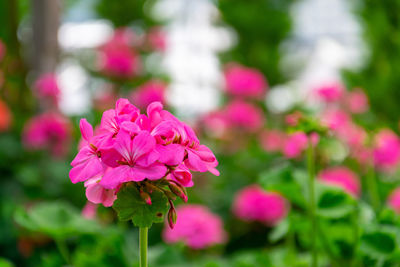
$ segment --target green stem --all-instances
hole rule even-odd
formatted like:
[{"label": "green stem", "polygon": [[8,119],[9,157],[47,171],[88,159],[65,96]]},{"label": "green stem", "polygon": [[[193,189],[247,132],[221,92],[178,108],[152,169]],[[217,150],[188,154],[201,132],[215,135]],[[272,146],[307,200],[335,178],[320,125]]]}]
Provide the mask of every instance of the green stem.
[{"label": "green stem", "polygon": [[70,259],[69,257],[69,253],[68,249],[64,240],[60,239],[55,239],[55,242],[59,251],[63,258],[66,262],[67,264],[71,265]]},{"label": "green stem", "polygon": [[375,211],[378,211],[380,207],[380,199],[375,175],[375,171],[373,166],[372,164],[369,168],[367,175],[367,179],[366,179],[368,191],[371,203]]},{"label": "green stem", "polygon": [[139,257],[140,267],[146,267],[148,266],[147,261],[147,256],[148,238],[148,228],[146,227],[140,227],[139,230]]},{"label": "green stem", "polygon": [[315,213],[315,166],[314,149],[313,145],[310,140],[307,151],[307,165],[309,180],[309,191],[308,189],[309,195],[309,217],[311,224],[311,242],[312,258],[312,262],[311,266],[316,267],[318,263],[316,246],[317,228],[317,223]]}]

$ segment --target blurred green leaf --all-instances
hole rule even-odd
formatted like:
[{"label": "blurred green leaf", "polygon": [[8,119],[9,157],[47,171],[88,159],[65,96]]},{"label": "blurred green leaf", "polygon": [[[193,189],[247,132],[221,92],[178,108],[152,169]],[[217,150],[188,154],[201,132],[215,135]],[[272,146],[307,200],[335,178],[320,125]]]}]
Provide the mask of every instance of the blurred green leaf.
[{"label": "blurred green leaf", "polygon": [[328,218],[339,218],[345,216],[354,211],[355,205],[355,200],[341,189],[336,187],[321,184],[317,184],[316,188],[317,200],[317,215]]},{"label": "blurred green leaf", "polygon": [[375,258],[389,258],[395,251],[398,246],[398,229],[392,227],[382,226],[377,226],[370,229],[366,230],[364,234],[362,235],[360,248],[362,252]]},{"label": "blurred green leaf", "polygon": [[77,210],[68,204],[63,202],[52,202],[50,203],[41,203],[36,205],[27,211],[21,208],[16,211],[14,215],[15,221],[21,226],[31,231],[40,232],[48,235],[56,239],[63,239],[74,235],[95,233],[100,230],[100,226],[94,221],[84,219]]}]

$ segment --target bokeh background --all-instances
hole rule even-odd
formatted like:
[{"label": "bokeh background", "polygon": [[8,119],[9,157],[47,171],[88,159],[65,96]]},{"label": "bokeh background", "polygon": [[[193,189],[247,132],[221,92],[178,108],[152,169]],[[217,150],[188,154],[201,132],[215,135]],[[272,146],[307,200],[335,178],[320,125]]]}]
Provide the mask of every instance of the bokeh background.
[{"label": "bokeh background", "polygon": [[[128,222],[119,222],[113,209],[87,203],[84,184],[72,184],[68,176],[71,162],[77,152],[80,139],[79,121],[83,116],[94,125],[99,124],[102,112],[113,107],[118,98],[125,97],[144,111],[151,101],[160,101],[179,118],[194,127],[200,139],[214,151],[219,162],[220,177],[198,173],[193,178],[195,185],[189,189],[189,205],[199,205],[216,216],[218,224],[206,216],[190,234],[206,241],[206,246],[195,247],[183,239],[176,243],[165,237],[165,225],[154,225],[150,232],[150,266],[310,266],[311,250],[307,179],[309,167],[306,155],[308,140],[314,140],[317,183],[318,250],[319,266],[400,266],[400,190],[395,191],[399,184],[400,140],[398,136],[400,112],[400,1],[344,0],[121,0],[117,1],[97,0],[4,0],[0,5],[0,266],[137,266],[137,230]],[[241,191],[249,188],[255,190],[239,205]]]}]

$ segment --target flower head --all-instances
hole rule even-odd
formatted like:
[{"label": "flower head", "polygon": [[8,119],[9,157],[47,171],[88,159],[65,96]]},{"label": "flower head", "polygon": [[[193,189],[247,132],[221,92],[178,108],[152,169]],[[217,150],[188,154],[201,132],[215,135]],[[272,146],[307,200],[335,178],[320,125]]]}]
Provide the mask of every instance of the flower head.
[{"label": "flower head", "polygon": [[[218,175],[220,173],[215,169],[218,163],[214,155],[208,147],[201,145],[193,130],[186,124],[164,109],[161,103],[154,102],[148,106],[146,114],[141,114],[139,109],[126,99],[119,99],[116,103],[115,108],[104,112],[99,126],[95,132],[92,127],[85,119],[81,120],[80,126],[83,142],[79,152],[71,164],[70,178],[73,183],[85,182],[87,200],[96,203],[101,203],[105,206],[111,206],[116,198],[116,194],[122,185],[129,182],[134,182],[141,186],[153,181],[163,180],[163,184],[168,184],[174,194],[187,201],[187,197],[183,188],[193,186],[191,171],[208,172]],[[150,192],[141,191],[141,195],[145,196],[147,203],[151,204]]]},{"label": "flower head", "polygon": [[158,102],[165,103],[165,94],[166,86],[163,82],[155,80],[151,80],[142,85],[134,91],[132,93],[130,96],[132,103],[139,107],[139,108],[144,109],[150,104],[153,102]]},{"label": "flower head", "polygon": [[388,129],[384,129],[377,133],[374,139],[374,145],[373,156],[375,165],[379,168],[385,170],[391,170],[395,168],[398,164],[400,160],[400,139],[395,133]]},{"label": "flower head", "polygon": [[335,102],[341,99],[345,90],[341,84],[339,83],[328,83],[320,86],[315,89],[316,94],[324,101],[328,103],[333,102]]},{"label": "flower head", "polygon": [[70,122],[66,118],[61,115],[57,113],[44,113],[34,117],[29,120],[24,127],[23,138],[24,145],[29,149],[36,150],[50,150],[53,155],[60,156],[64,155],[67,151],[68,145],[70,140],[71,130]]},{"label": "flower head", "polygon": [[391,192],[388,198],[387,203],[396,213],[400,214],[400,187],[397,187]]},{"label": "flower head", "polygon": [[178,219],[173,229],[172,229],[166,225],[163,232],[163,239],[168,243],[182,242],[187,246],[193,249],[202,249],[219,244],[223,243],[227,240],[226,233],[223,228],[223,222],[218,216],[210,212],[206,207],[199,205],[181,205],[176,211]]},{"label": "flower head", "polygon": [[225,77],[226,89],[227,92],[232,95],[241,97],[262,98],[266,91],[268,87],[267,81],[261,72],[256,69],[250,68],[245,67],[237,64],[232,64],[227,67],[224,74]]},{"label": "flower head", "polygon": [[252,132],[259,130],[263,126],[264,120],[264,115],[262,110],[258,107],[252,104],[242,100],[234,100],[225,107],[224,112],[227,119],[230,123],[230,126],[236,127],[243,130],[247,131]]},{"label": "flower head", "polygon": [[56,75],[53,73],[46,73],[42,75],[35,81],[34,88],[35,92],[38,98],[42,100],[50,100],[52,103],[57,104],[59,95],[60,95],[60,91],[57,80]]},{"label": "flower head", "polygon": [[288,212],[288,208],[289,206],[287,200],[281,195],[275,192],[269,192],[264,190],[257,185],[250,185],[239,191],[235,197],[233,207],[233,211],[236,216],[241,219],[247,221],[257,221],[265,224],[271,226],[275,225],[285,218]]},{"label": "flower head", "polygon": [[361,187],[359,179],[356,174],[349,169],[345,167],[340,166],[336,167],[329,168],[324,170],[319,173],[318,177],[321,182],[341,188],[346,192],[351,195],[357,198],[360,196],[361,191]]},{"label": "flower head", "polygon": [[308,140],[307,135],[303,132],[295,132],[287,137],[285,140],[283,147],[283,154],[288,158],[295,158],[301,155],[303,151],[307,148],[308,144]]},{"label": "flower head", "polygon": [[355,90],[348,93],[346,97],[345,103],[347,107],[347,108],[351,113],[358,114],[363,113],[367,111],[369,107],[368,98],[362,89],[359,88]]}]

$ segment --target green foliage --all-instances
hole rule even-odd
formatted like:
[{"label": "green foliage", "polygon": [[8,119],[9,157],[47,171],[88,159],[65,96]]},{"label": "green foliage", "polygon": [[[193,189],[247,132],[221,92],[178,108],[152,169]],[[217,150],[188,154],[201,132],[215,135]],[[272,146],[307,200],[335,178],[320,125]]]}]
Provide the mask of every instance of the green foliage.
[{"label": "green foliage", "polygon": [[233,2],[228,0],[222,0],[218,2],[220,10],[222,14],[222,19],[238,33],[238,45],[231,51],[222,57],[226,61],[237,61],[247,66],[254,67],[263,72],[268,79],[269,83],[273,85],[283,82],[284,78],[279,69],[279,62],[281,57],[279,49],[280,44],[289,34],[291,26],[291,20],[289,12],[290,5],[295,0],[254,0],[250,1],[244,0],[237,0]]},{"label": "green foliage", "polygon": [[161,192],[155,191],[151,194],[151,198],[152,204],[150,205],[146,204],[142,198],[141,198],[138,190],[134,184],[130,183],[123,187],[118,193],[118,198],[114,203],[113,207],[117,212],[120,220],[125,221],[132,220],[133,224],[138,227],[151,227],[153,223],[160,223],[164,221],[165,214],[168,210],[168,200],[166,196]]},{"label": "green foliage", "polygon": [[16,211],[14,218],[17,223],[28,230],[45,234],[57,239],[64,239],[75,235],[86,234],[94,234],[102,228],[95,222],[84,219],[75,208],[66,203],[55,201],[57,202],[41,203],[36,205],[27,211],[21,208]]},{"label": "green foliage", "polygon": [[322,217],[329,218],[338,218],[343,217],[349,214],[354,211],[355,203],[355,199],[341,189],[336,187],[323,185],[318,183],[316,188],[317,198],[317,214]]},{"label": "green foliage", "polygon": [[372,127],[381,126],[388,123],[392,128],[397,128],[397,124],[400,113],[398,102],[400,98],[400,57],[400,13],[396,11],[400,9],[400,2],[396,0],[381,1],[367,0],[363,0],[361,4],[357,6],[356,13],[361,20],[364,32],[364,36],[367,46],[371,53],[365,66],[359,71],[345,71],[344,76],[347,82],[350,87],[363,87],[370,99],[371,108],[377,119],[370,123]]}]

